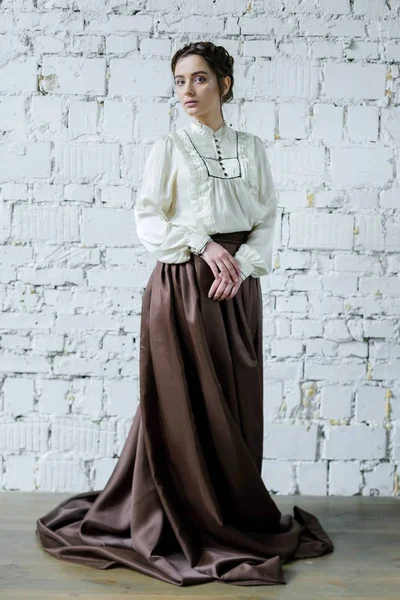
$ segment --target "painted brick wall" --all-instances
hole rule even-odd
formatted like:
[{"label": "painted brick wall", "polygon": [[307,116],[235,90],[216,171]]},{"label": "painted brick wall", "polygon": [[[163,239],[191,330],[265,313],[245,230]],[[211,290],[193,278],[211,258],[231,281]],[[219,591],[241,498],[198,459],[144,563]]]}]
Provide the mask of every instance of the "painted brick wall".
[{"label": "painted brick wall", "polygon": [[0,488],[10,490],[83,491],[104,486],[116,462],[138,403],[139,330],[142,293],[155,262],[136,238],[133,208],[145,159],[156,137],[188,122],[188,117],[176,109],[169,62],[174,51],[190,40],[208,39],[225,46],[235,59],[234,102],[225,108],[225,117],[232,127],[258,133],[266,144],[279,197],[279,213],[274,243],[274,271],[263,279],[265,374],[265,436],[263,477],[271,492],[328,495],[400,495],[400,307],[399,78],[400,42],[399,0],[231,0],[105,2],[53,0],[2,0],[0,11]]}]

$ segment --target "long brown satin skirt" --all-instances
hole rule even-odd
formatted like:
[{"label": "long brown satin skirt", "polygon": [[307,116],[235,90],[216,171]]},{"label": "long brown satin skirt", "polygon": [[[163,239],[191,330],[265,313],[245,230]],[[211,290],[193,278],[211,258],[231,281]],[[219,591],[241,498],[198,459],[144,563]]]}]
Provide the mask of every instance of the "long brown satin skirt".
[{"label": "long brown satin skirt", "polygon": [[[233,299],[217,301],[208,298],[208,291],[214,279],[211,269],[201,257],[193,255],[188,262],[177,264],[156,263],[144,292],[141,317],[140,352],[140,401],[120,457],[111,476],[103,490],[85,492],[70,497],[38,520],[36,533],[43,548],[55,557],[101,569],[123,566],[178,586],[194,585],[214,580],[239,585],[269,585],[286,583],[282,567],[286,561],[323,555],[333,551],[333,543],[315,516],[294,505],[293,515],[282,515],[261,478],[263,442],[263,391],[262,302],[260,280],[248,276]],[[249,233],[242,231],[211,236],[233,255]]]}]

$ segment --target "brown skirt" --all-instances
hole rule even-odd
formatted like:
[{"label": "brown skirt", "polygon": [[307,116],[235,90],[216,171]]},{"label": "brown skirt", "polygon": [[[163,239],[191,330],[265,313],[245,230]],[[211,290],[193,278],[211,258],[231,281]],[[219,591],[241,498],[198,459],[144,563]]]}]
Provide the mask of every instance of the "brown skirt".
[{"label": "brown skirt", "polygon": [[[260,280],[249,276],[233,299],[218,301],[208,298],[208,291],[214,279],[211,269],[201,257],[192,254],[188,262],[177,264],[156,263],[143,295],[140,342],[140,401],[119,459],[104,489],[73,495],[37,521],[36,533],[43,549],[57,558],[101,569],[123,566],[178,586],[193,585],[215,580],[243,586],[285,584],[282,564],[290,560],[319,556],[333,551],[333,543],[315,516],[294,505],[293,515],[282,515],[261,478],[263,442],[263,391],[262,302]],[[249,233],[242,231],[211,236],[233,255]]]}]

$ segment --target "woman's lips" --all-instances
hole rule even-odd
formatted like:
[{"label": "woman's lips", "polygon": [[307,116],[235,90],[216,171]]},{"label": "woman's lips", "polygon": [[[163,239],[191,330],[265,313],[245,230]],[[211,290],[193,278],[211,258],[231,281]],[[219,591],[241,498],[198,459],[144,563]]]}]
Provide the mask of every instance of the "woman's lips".
[{"label": "woman's lips", "polygon": [[185,105],[190,105],[188,106],[192,105],[197,104],[197,101],[188,101],[190,102],[186,102]]}]

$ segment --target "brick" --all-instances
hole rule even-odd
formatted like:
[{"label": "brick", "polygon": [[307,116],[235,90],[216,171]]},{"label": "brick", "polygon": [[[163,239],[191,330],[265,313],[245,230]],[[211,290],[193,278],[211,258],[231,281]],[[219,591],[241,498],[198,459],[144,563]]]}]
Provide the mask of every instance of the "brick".
[{"label": "brick", "polygon": [[53,135],[61,133],[63,124],[62,121],[62,98],[46,96],[33,96],[31,112],[32,113],[31,126],[35,131],[36,135],[42,138],[46,137],[48,138]]},{"label": "brick", "polygon": [[91,330],[97,331],[118,330],[118,321],[111,317],[106,316],[102,314],[92,314],[90,315],[72,315],[58,316],[55,322],[54,331],[58,333],[68,333],[74,330],[90,331]]},{"label": "brick", "polygon": [[301,356],[303,353],[303,345],[300,341],[287,339],[289,340],[278,340],[272,341],[271,346],[271,356],[285,357],[296,356]]},{"label": "brick", "polygon": [[307,103],[298,103],[281,103],[279,107],[279,134],[280,138],[298,139],[307,137],[309,125],[309,111]]},{"label": "brick", "polygon": [[302,362],[298,360],[292,362],[287,360],[282,362],[269,361],[264,369],[264,380],[288,380],[290,381],[297,380],[302,376],[303,367]]},{"label": "brick", "polygon": [[12,235],[14,240],[29,241],[66,242],[79,240],[78,212],[76,207],[65,207],[36,205],[28,206],[19,205],[14,207],[14,211],[12,227]]},{"label": "brick", "polygon": [[82,240],[85,244],[105,244],[108,246],[130,246],[137,243],[136,226],[133,211],[129,211],[122,209],[100,208],[83,209]]},{"label": "brick", "polygon": [[328,427],[326,431],[326,437],[323,452],[323,459],[346,460],[363,460],[382,459],[386,458],[386,443],[385,428],[381,427],[374,428],[366,425],[351,425],[347,426],[338,426]]},{"label": "brick", "polygon": [[318,87],[319,67],[306,61],[302,62],[294,61],[291,59],[277,58],[272,61],[256,64],[255,79],[255,84],[256,88],[265,90],[265,94],[271,98],[304,98],[311,99],[317,97],[318,91]]},{"label": "brick", "polygon": [[106,70],[106,63],[104,58],[68,57],[45,56],[42,62],[42,77],[40,86],[43,91],[54,94],[92,94],[105,95]]},{"label": "brick", "polygon": [[15,421],[10,417],[4,417],[0,418],[0,449],[8,453],[17,453],[22,451],[31,452],[46,452],[48,449],[49,425],[47,421],[36,417],[25,417],[24,420]]},{"label": "brick", "polygon": [[364,471],[365,486],[363,489],[363,495],[368,496],[392,496],[394,492],[394,482],[395,464],[381,463],[374,467],[372,471]]},{"label": "brick", "polygon": [[353,235],[354,219],[352,215],[329,214],[308,214],[304,212],[290,214],[289,221],[290,232],[289,247],[304,249],[308,248],[327,249],[352,249],[353,245]]},{"label": "brick", "polygon": [[[355,186],[365,186],[378,187],[386,185],[392,178],[392,156],[393,152],[391,148],[343,148],[334,148],[331,150],[332,158],[331,166],[332,178],[334,185],[338,187]],[[368,170],[364,167],[368,164]]]},{"label": "brick", "polygon": [[24,415],[34,409],[34,384],[33,379],[17,378],[7,377],[4,382],[3,388],[4,398],[4,404],[5,412],[10,415],[17,416]]},{"label": "brick", "polygon": [[379,58],[380,54],[379,46],[377,42],[367,41],[362,41],[358,39],[352,42],[345,50],[345,58],[350,59],[370,60]]},{"label": "brick", "polygon": [[83,461],[76,457],[69,459],[64,459],[53,454],[45,454],[39,461],[38,482],[42,491],[56,492],[72,492],[81,493],[89,490],[89,482],[86,475],[86,470]]},{"label": "brick", "polygon": [[97,126],[99,107],[98,103],[94,101],[72,101],[69,106],[68,119],[68,129],[70,138],[75,138],[83,134],[91,134],[95,135],[97,132]]},{"label": "brick", "polygon": [[4,242],[8,240],[11,230],[11,207],[1,201],[0,206],[0,242]]},{"label": "brick", "polygon": [[72,413],[85,413],[98,418],[102,413],[103,382],[101,379],[87,378],[76,378],[72,380],[71,399],[71,409]]},{"label": "brick", "polygon": [[105,184],[119,178],[119,150],[118,145],[109,143],[83,144],[74,143],[64,144],[60,142],[55,142],[55,168],[54,177],[56,182],[71,183],[85,183],[89,180],[95,183],[100,182]]},{"label": "brick", "polygon": [[327,463],[300,463],[298,467],[299,494],[312,495],[327,496]]},{"label": "brick", "polygon": [[270,459],[273,458],[296,460],[315,460],[316,453],[317,433],[317,429],[314,425],[308,429],[302,425],[293,426],[285,425],[267,424],[264,428],[264,458]]},{"label": "brick", "polygon": [[385,416],[386,388],[379,386],[368,386],[359,386],[357,390],[355,416],[356,420],[360,422],[363,421],[377,421],[383,423],[385,420]]},{"label": "brick", "polygon": [[381,204],[382,208],[387,209],[395,208],[400,208],[400,188],[391,188],[393,189],[383,190],[381,194]]},{"label": "brick", "polygon": [[[0,92],[36,92],[37,76],[36,78],[37,62],[36,58],[32,57],[22,56],[8,61],[0,66]],[[3,167],[3,159],[1,163]]]},{"label": "brick", "polygon": [[31,491],[35,490],[34,472],[35,466],[35,458],[32,456],[11,456],[6,457],[5,464],[5,489],[8,490]]},{"label": "brick", "polygon": [[[169,57],[171,54],[171,40],[165,39],[143,38],[140,41],[140,53],[143,58],[157,56]],[[108,38],[112,36],[107,36],[107,44],[108,42]],[[136,49],[136,43],[135,46]]]},{"label": "brick", "polygon": [[4,174],[6,172],[8,178],[24,180],[30,181],[31,178],[42,178],[49,177],[51,173],[51,148],[49,142],[39,142],[28,141],[24,142],[11,142],[0,144],[0,160]]},{"label": "brick", "polygon": [[325,150],[321,147],[308,146],[306,151],[302,148],[298,146],[292,147],[288,146],[276,147],[270,154],[269,159],[276,187],[284,186],[288,187],[292,185],[297,188],[300,185],[319,185],[324,180],[325,174]]},{"label": "brick", "polygon": [[275,44],[273,41],[253,40],[244,41],[243,46],[243,56],[266,57],[271,57],[276,56],[277,52]]},{"label": "brick", "polygon": [[285,18],[256,16],[246,16],[239,17],[240,33],[243,35],[269,35],[284,36],[293,33],[297,27],[297,22],[293,17],[287,16]]},{"label": "brick", "polygon": [[117,463],[117,458],[102,458],[94,460],[93,465],[93,475],[92,473],[94,489],[103,489],[107,483]]},{"label": "brick", "polygon": [[113,457],[113,445],[115,429],[115,421],[112,419],[98,423],[93,422],[89,417],[75,415],[73,416],[65,416],[53,417],[52,422],[51,451],[62,452],[72,451],[76,453],[81,457],[88,459],[93,458]]},{"label": "brick", "polygon": [[321,139],[329,141],[337,141],[342,139],[343,135],[343,107],[331,104],[317,103],[313,108],[313,117],[312,122],[313,126],[312,135],[312,139]]},{"label": "brick", "polygon": [[300,18],[300,35],[309,37],[312,36],[319,36],[328,37],[339,36],[341,37],[348,36],[352,38],[357,37],[361,38],[365,36],[365,26],[363,21],[350,18],[329,20],[305,16]]},{"label": "brick", "polygon": [[115,415],[119,417],[125,417],[129,418],[135,412],[138,402],[138,381],[126,381],[122,380],[120,381],[112,381],[107,383],[106,388],[106,393],[108,398],[107,405],[107,415]]},{"label": "brick", "polygon": [[388,222],[386,225],[385,249],[387,252],[398,252],[400,247],[400,224]]},{"label": "brick", "polygon": [[325,58],[342,58],[343,52],[341,43],[339,43],[336,41],[315,40],[310,40],[311,53],[312,59]]},{"label": "brick", "polygon": [[282,382],[274,382],[264,381],[264,408],[263,412],[264,416],[264,423],[270,422],[279,417],[283,399],[283,386]]},{"label": "brick", "polygon": [[307,310],[307,306],[308,304],[306,296],[294,295],[289,297],[281,296],[276,297],[276,308],[277,312],[303,312]]},{"label": "brick", "polygon": [[[169,97],[171,92],[172,84],[172,80],[169,67],[169,61],[161,59],[121,58],[112,58],[110,61],[110,69],[109,92],[112,95],[119,95],[155,97]],[[146,81],[146,86],[143,86],[143,77],[146,77],[146,73],[152,73],[152,77]]]},{"label": "brick", "polygon": [[384,249],[384,237],[381,217],[378,215],[356,215],[356,225],[357,233],[355,236],[355,249],[370,250],[379,251]]},{"label": "brick", "polygon": [[329,480],[329,495],[350,496],[359,494],[361,486],[361,482],[360,463],[356,461],[339,462],[335,461],[330,461]]},{"label": "brick", "polygon": [[383,99],[385,93],[386,81],[386,65],[382,64],[373,64],[341,63],[327,62],[324,66],[324,77],[322,85],[322,95],[328,98],[336,99],[366,100]]},{"label": "brick", "polygon": [[118,374],[118,366],[112,361],[108,360],[106,364],[99,358],[85,358],[74,356],[73,354],[68,356],[55,356],[53,364],[53,372],[57,375],[71,375],[76,376],[80,375],[84,376],[88,375],[103,376],[111,375],[112,376]]},{"label": "brick", "polygon": [[322,389],[321,417],[325,419],[342,419],[349,418],[351,414],[352,390],[350,386],[340,385],[324,385]]},{"label": "brick", "polygon": [[13,350],[30,349],[30,340],[28,335],[8,334],[1,334],[1,347]]},{"label": "brick", "polygon": [[46,413],[58,415],[63,415],[69,412],[69,402],[67,396],[69,385],[68,381],[53,379],[44,379],[39,382],[39,397],[38,408],[40,413]]},{"label": "brick", "polygon": [[[113,139],[121,139],[131,141],[133,136],[133,107],[132,103],[112,100],[105,100],[104,107],[103,130],[104,135],[109,136]],[[152,106],[152,111],[158,109],[160,112],[160,106],[165,115],[165,119],[169,120],[169,117],[164,105],[155,105]]]},{"label": "brick", "polygon": [[59,268],[46,268],[40,269],[26,268],[22,267],[19,271],[18,278],[19,280],[27,283],[31,283],[35,285],[63,285],[67,284],[82,285],[84,280],[83,270],[79,269]]},{"label": "brick", "polygon": [[89,32],[103,32],[107,33],[115,31],[125,31],[129,32],[133,31],[148,32],[152,29],[153,19],[151,15],[137,14],[133,15],[119,14],[109,14],[101,19],[91,19],[87,25],[86,30]]},{"label": "brick", "polygon": [[262,464],[262,471],[261,475],[265,485],[271,494],[285,495],[290,494],[294,494],[295,488],[292,463],[290,461],[280,460],[271,460],[263,459]]},{"label": "brick", "polygon": [[305,374],[306,378],[319,380],[326,379],[332,381],[348,381],[364,379],[366,374],[366,365],[358,362],[352,363],[348,361],[344,363],[343,362],[331,363],[315,362],[308,360],[305,365]]},{"label": "brick", "polygon": [[389,338],[395,336],[395,321],[391,319],[382,319],[380,318],[376,320],[368,319],[363,319],[363,326],[364,336],[367,338]]},{"label": "brick", "polygon": [[374,106],[348,106],[348,132],[350,140],[359,142],[366,141],[376,141],[378,138],[378,122],[379,116],[378,107]]},{"label": "brick", "polygon": [[309,340],[306,340],[306,356],[336,356],[338,352],[338,345],[337,343],[324,340],[320,339],[313,339]]},{"label": "brick", "polygon": [[306,319],[293,319],[291,331],[292,331],[292,336],[296,338],[302,338],[317,337],[322,336],[322,324],[320,320]]},{"label": "brick", "polygon": [[23,126],[25,122],[25,109],[24,98],[21,96],[4,96],[0,98],[0,127],[2,131],[13,131],[15,136],[15,132],[21,131],[23,134]]},{"label": "brick", "polygon": [[50,365],[46,358],[37,356],[24,354],[24,355],[8,353],[3,353],[1,357],[0,366],[0,372],[11,373],[15,374],[20,373],[50,372]]}]

